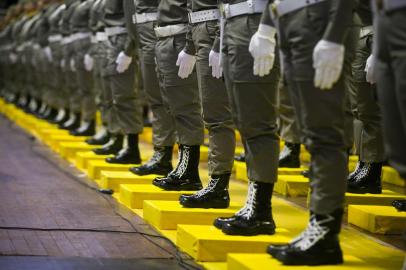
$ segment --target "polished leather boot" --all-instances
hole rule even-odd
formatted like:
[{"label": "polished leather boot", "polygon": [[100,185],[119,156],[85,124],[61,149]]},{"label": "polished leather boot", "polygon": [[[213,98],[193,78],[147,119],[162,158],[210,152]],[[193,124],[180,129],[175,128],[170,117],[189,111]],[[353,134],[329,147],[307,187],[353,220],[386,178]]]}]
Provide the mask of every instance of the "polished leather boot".
[{"label": "polished leather boot", "polygon": [[52,107],[51,106],[49,112],[44,118],[44,120],[49,121],[47,122],[51,122],[54,118],[55,119],[58,113],[58,110]]},{"label": "polished leather boot", "polygon": [[343,209],[338,209],[331,214],[321,215],[311,213],[309,224],[305,231],[289,243],[285,245],[271,245],[267,247],[267,252],[285,265],[328,265],[343,264],[343,257],[339,242],[338,236],[340,231],[343,212]]},{"label": "polished leather boot", "polygon": [[398,211],[402,212],[406,212],[406,199],[399,199],[401,200],[396,200],[392,202],[392,206],[394,206]]},{"label": "polished leather boot", "polygon": [[119,134],[115,135],[112,135],[108,143],[107,143],[100,148],[94,149],[93,152],[98,155],[115,155],[122,149],[123,145],[123,135]]},{"label": "polished leather boot", "polygon": [[232,218],[218,218],[215,220],[215,224],[220,225],[223,233],[230,235],[241,235],[250,236],[262,234],[267,234],[271,235],[275,233],[275,224],[272,216],[271,199],[273,188],[273,184],[269,183],[266,183],[250,181],[248,188],[247,200],[243,208],[238,211]]},{"label": "polished leather boot", "polygon": [[55,124],[59,124],[65,122],[69,117],[69,110],[62,108],[63,109],[59,109],[58,113],[54,119],[50,120],[51,123]]},{"label": "polished leather boot", "polygon": [[62,129],[64,129],[70,131],[75,130],[75,129],[79,128],[80,124],[81,117],[80,113],[72,113],[70,118],[59,127]]},{"label": "polished leather boot", "polygon": [[95,120],[91,120],[89,121],[84,121],[78,129],[69,132],[69,133],[74,136],[93,136],[95,133]]},{"label": "polished leather boot", "polygon": [[300,166],[300,157],[299,159],[300,151],[300,144],[291,143],[285,142],[285,143],[284,147],[279,156],[279,167],[294,168],[299,168]]},{"label": "polished leather boot", "polygon": [[244,152],[238,155],[235,155],[234,158],[235,161],[244,162],[246,161],[245,153]]},{"label": "polished leather boot", "polygon": [[202,186],[199,174],[198,168],[200,156],[200,146],[198,145],[191,146],[187,145],[179,145],[180,156],[177,167],[173,171],[169,173],[167,177],[161,178],[157,178],[153,180],[153,184],[165,190],[183,191],[189,191],[198,190],[202,189]]},{"label": "polished leather boot", "polygon": [[107,143],[110,139],[110,135],[106,128],[104,127],[102,127],[99,132],[96,133],[93,137],[86,140],[85,142],[90,145],[103,145]]},{"label": "polished leather boot", "polygon": [[382,163],[365,163],[360,171],[352,182],[348,182],[347,187],[347,192],[354,193],[363,194],[367,193],[378,194],[382,193],[381,177],[382,167]]},{"label": "polished leather boot", "polygon": [[154,153],[150,160],[142,166],[129,168],[129,170],[135,174],[140,176],[153,174],[166,176],[173,170],[172,163],[172,158],[173,146],[168,146],[166,147],[154,147]]},{"label": "polished leather boot", "polygon": [[118,154],[113,157],[109,157],[105,159],[107,163],[120,164],[139,164],[141,163],[141,159],[140,154],[138,143],[138,134],[129,134],[127,135],[126,136],[126,146],[118,152]]},{"label": "polished leather boot", "polygon": [[354,182],[357,176],[361,171],[365,164],[363,161],[358,161],[356,166],[355,170],[348,175],[347,182]]},{"label": "polished leather boot", "polygon": [[228,186],[230,177],[230,173],[227,174],[219,175],[212,175],[209,182],[208,186],[192,195],[181,195],[179,199],[181,205],[188,208],[229,208],[230,199],[228,191]]}]

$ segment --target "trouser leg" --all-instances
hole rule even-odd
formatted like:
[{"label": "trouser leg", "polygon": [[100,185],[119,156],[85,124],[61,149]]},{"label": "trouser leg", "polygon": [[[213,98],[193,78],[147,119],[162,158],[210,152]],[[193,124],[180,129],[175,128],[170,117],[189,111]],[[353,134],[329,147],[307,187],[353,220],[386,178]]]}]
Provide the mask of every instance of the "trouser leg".
[{"label": "trouser leg", "polygon": [[301,143],[300,142],[300,136],[296,121],[296,119],[293,105],[292,104],[289,92],[287,88],[284,83],[280,83],[279,90],[279,96],[280,98],[279,109],[280,131],[281,139],[286,142],[297,144]]}]

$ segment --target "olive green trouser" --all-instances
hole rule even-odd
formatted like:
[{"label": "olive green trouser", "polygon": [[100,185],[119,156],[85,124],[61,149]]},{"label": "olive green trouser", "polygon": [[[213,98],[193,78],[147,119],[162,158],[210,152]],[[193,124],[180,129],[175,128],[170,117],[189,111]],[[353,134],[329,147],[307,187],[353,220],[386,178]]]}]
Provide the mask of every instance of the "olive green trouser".
[{"label": "olive green trouser", "polygon": [[373,35],[361,37],[359,41],[355,59],[352,64],[353,76],[353,81],[355,89],[354,101],[355,101],[353,106],[356,108],[354,117],[361,121],[362,123],[359,142],[359,150],[360,160],[366,162],[382,162],[384,159],[384,153],[383,136],[381,122],[381,111],[378,104],[376,86],[366,82],[365,64],[367,59],[371,53],[371,49],[369,45]]},{"label": "olive green trouser", "polygon": [[106,101],[103,93],[105,93],[104,87],[104,81],[102,73],[104,68],[107,64],[106,53],[106,49],[105,44],[101,42],[97,42],[92,44],[92,51],[91,55],[94,59],[93,70],[93,90],[95,97],[95,102],[96,106],[100,113],[103,125],[107,125],[107,117],[105,109],[106,107]]},{"label": "olive green trouser", "polygon": [[279,88],[279,113],[280,135],[282,140],[286,142],[298,144],[300,143],[300,136],[296,121],[295,111],[291,100],[289,92],[285,84],[281,82]]},{"label": "olive green trouser", "polygon": [[177,143],[185,145],[199,145],[203,144],[204,134],[204,126],[201,113],[201,108],[199,94],[196,79],[196,74],[194,71],[187,79],[181,79],[178,75],[178,68],[176,64],[179,52],[185,47],[186,40],[185,33],[173,36],[165,37],[159,39],[156,45],[156,53],[157,67],[161,93],[164,103],[167,107],[167,112],[171,114],[174,119],[175,127],[177,138]]},{"label": "olive green trouser", "polygon": [[115,62],[118,55],[124,48],[127,38],[127,34],[123,34],[109,37],[109,40],[105,43],[107,63],[103,70],[104,92],[103,97],[107,103],[105,109],[107,120],[107,127],[109,131],[114,134],[136,134],[141,133],[143,128],[142,115],[142,109],[138,95],[138,90],[135,84],[135,69],[136,65],[135,60],[131,63],[128,69],[122,73],[118,73],[116,70],[117,65]]},{"label": "olive green trouser", "polygon": [[63,71],[65,78],[65,90],[69,100],[69,108],[72,113],[81,113],[81,102],[82,98],[79,91],[77,77],[75,72],[71,70],[70,61],[74,54],[74,48],[73,43],[68,43],[63,46],[63,56],[64,64]]},{"label": "olive green trouser", "polygon": [[57,108],[69,108],[69,97],[65,85],[65,75],[63,70],[61,66],[61,62],[63,58],[63,45],[59,42],[54,42],[49,44],[51,51],[52,57],[52,61],[49,66],[50,66],[49,75],[51,84],[52,92],[57,102]]},{"label": "olive green trouser", "polygon": [[89,121],[94,119],[97,110],[96,103],[95,94],[93,86],[93,77],[92,72],[86,70],[84,64],[84,58],[85,54],[89,51],[91,43],[89,38],[84,38],[74,42],[73,45],[75,52],[73,56],[75,63],[76,72],[75,72],[78,85],[78,89],[77,94],[81,96],[81,115],[83,121]]},{"label": "olive green trouser", "polygon": [[376,18],[376,38],[374,44],[375,48],[374,51],[377,58],[375,75],[376,74],[379,102],[381,106],[383,123],[383,130],[385,142],[385,150],[390,163],[399,173],[402,178],[406,179],[406,157],[405,153],[406,145],[406,56],[406,9],[402,8],[388,13],[380,12],[375,14]]},{"label": "olive green trouser", "polygon": [[248,50],[249,43],[252,36],[258,29],[260,18],[260,14],[252,15],[240,16],[228,19],[225,29],[225,41],[227,49],[227,55],[223,60],[228,61],[226,69],[229,73],[230,82],[229,93],[237,128],[241,135],[246,155],[247,170],[249,180],[254,181],[270,183],[276,182],[277,178],[277,174],[279,150],[279,141],[277,123],[277,96],[280,73],[278,59],[270,74],[261,78],[253,75],[253,59]]},{"label": "olive green trouser", "polygon": [[[346,119],[345,115],[347,90],[345,83],[346,77],[349,73],[350,61],[355,50],[355,46],[360,30],[349,33],[345,42],[346,49],[345,66],[341,77],[329,91],[323,91],[315,87],[313,82],[314,74],[312,54],[314,47],[321,38],[327,26],[328,4],[317,4],[300,9],[279,19],[278,23],[280,48],[282,52],[284,72],[291,98],[294,107],[302,142],[311,154],[310,171],[310,185],[311,189],[310,202],[310,210],[318,214],[327,214],[344,207],[344,197],[348,172],[348,156],[346,150],[345,129]],[[314,14],[310,18],[309,14]]]},{"label": "olive green trouser", "polygon": [[196,66],[201,103],[203,111],[203,118],[205,126],[209,132],[209,152],[208,163],[209,175],[219,175],[231,172],[234,160],[235,144],[235,135],[229,100],[225,84],[222,79],[217,79],[212,76],[212,70],[209,66],[209,55],[215,38],[217,26],[217,21],[209,21],[193,25],[192,32],[192,36],[196,52],[197,59]]}]

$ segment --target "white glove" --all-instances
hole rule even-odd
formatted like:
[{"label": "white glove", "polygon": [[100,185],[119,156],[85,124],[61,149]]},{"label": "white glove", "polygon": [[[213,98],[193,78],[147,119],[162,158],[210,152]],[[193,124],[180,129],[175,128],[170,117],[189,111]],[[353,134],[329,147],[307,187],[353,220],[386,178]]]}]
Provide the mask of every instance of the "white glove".
[{"label": "white glove", "polygon": [[65,67],[65,59],[62,59],[60,63],[60,66],[63,70]]},{"label": "white glove", "polygon": [[222,77],[223,69],[222,65],[220,61],[220,53],[211,50],[209,54],[209,67],[212,67],[212,76],[218,79]]},{"label": "white glove", "polygon": [[94,64],[94,60],[89,54],[85,54],[84,58],[84,62],[85,68],[87,71],[91,71],[93,68]]},{"label": "white glove", "polygon": [[343,66],[344,58],[344,53],[345,49],[343,45],[328,41],[324,40],[320,40],[315,47],[313,51],[313,66],[315,69],[315,74],[314,83],[315,87],[319,88],[323,90],[327,90],[332,88],[333,84],[337,82],[341,74]]},{"label": "white glove", "polygon": [[376,83],[375,72],[375,62],[376,60],[374,55],[372,53],[368,58],[366,62],[365,70],[364,70],[366,73],[366,81],[371,84],[375,84]]},{"label": "white glove", "polygon": [[115,62],[117,63],[116,71],[119,73],[121,73],[125,72],[128,68],[132,61],[132,57],[127,56],[124,52],[120,52]]},{"label": "white glove", "polygon": [[178,60],[177,58],[176,66],[179,66],[178,76],[183,79],[187,78],[193,71],[193,70],[196,60],[195,56],[187,54],[187,53],[182,50],[178,55]]},{"label": "white glove", "polygon": [[70,60],[70,67],[71,71],[76,72],[75,61],[72,57]]},{"label": "white glove", "polygon": [[275,39],[276,29],[270,26],[264,24],[260,24],[258,29],[256,33],[252,37],[249,46],[249,51],[254,59],[253,74],[262,77],[270,73],[274,63],[275,55],[275,51],[276,41]]},{"label": "white glove", "polygon": [[46,57],[49,62],[52,62],[52,54],[51,50],[49,46],[48,46],[44,48],[43,51]]},{"label": "white glove", "polygon": [[17,55],[14,53],[10,53],[9,56],[9,58],[12,64],[15,64],[17,61]]}]

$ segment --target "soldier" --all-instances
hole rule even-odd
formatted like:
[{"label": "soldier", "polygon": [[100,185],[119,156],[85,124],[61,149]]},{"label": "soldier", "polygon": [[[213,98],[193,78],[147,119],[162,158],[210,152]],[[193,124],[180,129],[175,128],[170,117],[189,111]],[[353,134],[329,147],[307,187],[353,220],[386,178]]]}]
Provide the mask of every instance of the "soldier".
[{"label": "soldier", "polygon": [[252,35],[257,31],[261,15],[268,1],[236,1],[228,1],[228,5],[222,6],[223,16],[227,19],[224,31],[224,38],[226,58],[224,59],[225,69],[225,77],[230,79],[228,90],[230,97],[237,128],[240,133],[246,156],[247,169],[249,181],[247,198],[244,207],[231,217],[215,219],[214,225],[225,233],[239,235],[275,234],[275,225],[272,215],[271,198],[274,185],[277,179],[277,175],[279,148],[279,137],[277,133],[277,111],[276,104],[280,73],[277,67],[280,62],[276,58],[276,66],[269,75],[258,69],[252,71],[253,59],[249,51],[249,45]]},{"label": "soldier", "polygon": [[93,136],[95,132],[95,116],[97,108],[96,106],[93,85],[93,78],[92,73],[85,68],[84,61],[84,57],[90,49],[92,32],[89,26],[90,9],[94,1],[95,0],[81,0],[79,4],[75,6],[73,13],[69,20],[71,36],[71,45],[74,51],[72,55],[70,65],[76,76],[77,85],[78,85],[77,91],[71,93],[73,100],[77,100],[79,102],[81,118],[81,124],[77,129],[71,130],[70,134],[76,136]]},{"label": "soldier", "polygon": [[338,237],[342,220],[348,161],[344,136],[345,122],[345,102],[346,88],[344,82],[348,74],[353,52],[359,33],[349,26],[355,24],[353,18],[354,2],[349,0],[335,1],[302,1],[284,0],[271,2],[264,12],[260,27],[251,40],[251,51],[254,58],[254,71],[257,66],[266,71],[273,65],[267,64],[274,56],[275,41],[274,37],[277,30],[283,61],[283,71],[294,106],[302,140],[311,154],[310,184],[311,188],[310,203],[310,219],[307,229],[289,244],[283,245],[270,245],[267,252],[284,264],[295,265],[341,264],[343,259]]},{"label": "soldier", "polygon": [[173,146],[175,142],[175,122],[173,116],[167,112],[167,108],[160,90],[155,60],[155,47],[157,42],[157,38],[154,31],[156,25],[157,17],[158,0],[136,0],[136,13],[132,15],[137,26],[137,31],[140,53],[141,69],[143,78],[146,97],[152,112],[152,121],[153,139],[154,153],[150,160],[145,164],[141,166],[131,168],[130,171],[138,175],[146,175],[150,174],[167,175],[172,169],[172,158]]},{"label": "soldier", "polygon": [[359,43],[356,53],[356,57],[352,65],[354,86],[355,90],[355,101],[356,113],[354,117],[360,120],[362,124],[360,133],[359,156],[359,160],[355,170],[348,176],[348,186],[347,191],[353,193],[382,193],[381,178],[382,165],[384,160],[384,152],[383,137],[381,123],[381,113],[377,98],[376,87],[366,81],[365,67],[367,59],[371,53],[373,36],[372,27],[372,11],[370,10],[369,1],[361,1],[359,11],[363,26],[361,29]]},{"label": "soldier", "polygon": [[142,109],[140,105],[138,90],[135,85],[136,52],[136,48],[132,39],[129,35],[125,27],[124,5],[122,0],[106,0],[103,13],[103,21],[105,25],[105,33],[108,39],[104,41],[106,52],[107,63],[102,72],[104,83],[104,87],[106,102],[105,111],[107,115],[107,124],[108,130],[112,135],[110,141],[101,148],[94,150],[99,155],[113,154],[116,156],[105,158],[108,163],[139,164],[141,161],[138,144],[138,135],[142,130]]},{"label": "soldier", "polygon": [[200,146],[203,142],[203,121],[201,115],[201,111],[200,100],[196,80],[196,75],[194,71],[195,57],[187,53],[188,49],[185,50],[186,40],[186,33],[188,29],[188,16],[186,0],[160,0],[158,8],[158,16],[157,25],[155,32],[158,39],[156,46],[156,53],[157,67],[161,92],[170,112],[174,118],[175,126],[179,148],[179,157],[177,167],[164,178],[156,178],[153,182],[153,184],[166,190],[200,190],[202,186],[199,175],[198,167],[200,156]]},{"label": "soldier", "polygon": [[[368,82],[377,82],[377,86],[379,101],[382,111],[384,141],[386,153],[389,159],[389,163],[397,170],[402,178],[406,180],[406,158],[404,150],[406,147],[406,123],[405,84],[406,64],[404,54],[406,50],[406,31],[405,27],[406,5],[406,1],[393,0],[383,1],[373,0],[374,14],[374,41],[373,54],[368,58],[366,66],[367,78]],[[406,200],[394,201],[394,205],[397,209],[405,211],[406,207]]]},{"label": "soldier", "polygon": [[[219,208],[227,208],[230,201],[228,187],[233,163],[235,147],[235,135],[229,100],[225,85],[222,79],[222,68],[220,64],[220,29],[219,24],[220,12],[217,7],[217,0],[188,0],[189,18],[189,27],[187,43],[184,50],[179,55],[179,61],[180,63],[184,53],[190,55],[197,55],[196,68],[204,123],[209,133],[209,148],[208,167],[210,180],[208,186],[192,195],[181,195],[180,202],[184,207]],[[179,70],[184,68],[181,63]]]}]

